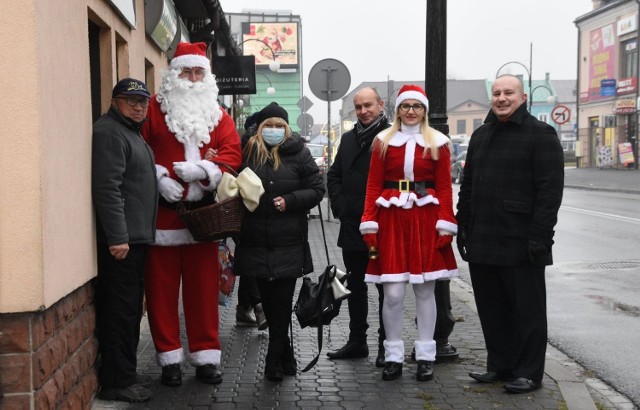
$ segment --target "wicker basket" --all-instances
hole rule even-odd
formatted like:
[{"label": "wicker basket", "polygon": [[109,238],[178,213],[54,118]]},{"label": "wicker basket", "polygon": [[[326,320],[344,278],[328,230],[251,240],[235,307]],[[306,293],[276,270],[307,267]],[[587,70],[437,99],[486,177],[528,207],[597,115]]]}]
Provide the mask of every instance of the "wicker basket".
[{"label": "wicker basket", "polygon": [[243,218],[245,209],[241,196],[237,196],[206,206],[194,209],[190,209],[182,202],[178,203],[177,209],[177,213],[192,235],[198,241],[211,241],[223,239],[240,233]]},{"label": "wicker basket", "polygon": [[[193,236],[195,240],[203,242],[223,239],[240,233],[245,207],[241,196],[238,195],[219,202],[193,209],[189,209],[188,205],[181,201],[177,206],[177,211],[178,215]],[[226,164],[215,162],[217,165],[226,167],[234,176],[238,176],[237,172]]]}]

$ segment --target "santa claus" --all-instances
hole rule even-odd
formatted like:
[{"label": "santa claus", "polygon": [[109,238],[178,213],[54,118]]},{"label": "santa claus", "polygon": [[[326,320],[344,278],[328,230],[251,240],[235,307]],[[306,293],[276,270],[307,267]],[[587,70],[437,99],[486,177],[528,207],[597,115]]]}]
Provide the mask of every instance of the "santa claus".
[{"label": "santa claus", "polygon": [[179,201],[207,204],[213,202],[213,194],[225,169],[203,158],[209,148],[217,151],[216,161],[237,169],[241,163],[240,140],[231,117],[217,103],[218,90],[204,43],[180,43],[168,68],[163,74],[163,80],[158,94],[152,98],[142,133],[155,155],[159,192],[156,242],[150,247],[145,278],[145,287],[150,327],[157,354],[158,364],[162,366],[161,383],[175,387],[182,383],[181,363],[185,360],[181,344],[178,307],[181,282],[184,315],[189,347],[188,359],[196,368],[196,377],[205,383],[216,384],[221,382],[218,301],[219,271],[217,243],[196,241],[177,215],[176,206]]}]

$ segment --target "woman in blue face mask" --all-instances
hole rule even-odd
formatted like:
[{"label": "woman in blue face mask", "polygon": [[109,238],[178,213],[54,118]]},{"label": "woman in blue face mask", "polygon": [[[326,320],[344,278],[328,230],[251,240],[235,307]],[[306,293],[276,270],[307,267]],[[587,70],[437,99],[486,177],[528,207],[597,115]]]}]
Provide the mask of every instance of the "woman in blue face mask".
[{"label": "woman in blue face mask", "polygon": [[256,210],[246,213],[235,253],[234,273],[255,278],[262,298],[262,305],[269,327],[269,341],[265,366],[265,378],[278,382],[286,375],[295,375],[297,370],[292,342],[288,336],[296,279],[313,271],[313,265],[308,240],[307,212],[321,202],[325,191],[324,184],[317,165],[301,137],[289,128],[287,111],[274,102],[256,114],[256,133],[243,137],[243,168],[247,167],[260,177],[265,191]]}]

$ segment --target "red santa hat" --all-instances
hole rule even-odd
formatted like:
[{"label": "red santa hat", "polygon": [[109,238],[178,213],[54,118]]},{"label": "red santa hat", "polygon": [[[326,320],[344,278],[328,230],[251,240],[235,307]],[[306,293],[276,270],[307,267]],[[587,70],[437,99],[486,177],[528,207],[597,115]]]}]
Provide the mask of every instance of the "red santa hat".
[{"label": "red santa hat", "polygon": [[419,86],[408,84],[410,85],[405,85],[400,89],[395,105],[396,112],[401,103],[406,100],[411,99],[420,101],[426,108],[427,113],[429,109],[429,103],[424,89]]},{"label": "red santa hat", "polygon": [[180,42],[177,46],[173,59],[171,61],[170,66],[178,68],[185,67],[191,67],[210,68],[210,61],[206,56],[207,45],[203,42],[194,43]]}]

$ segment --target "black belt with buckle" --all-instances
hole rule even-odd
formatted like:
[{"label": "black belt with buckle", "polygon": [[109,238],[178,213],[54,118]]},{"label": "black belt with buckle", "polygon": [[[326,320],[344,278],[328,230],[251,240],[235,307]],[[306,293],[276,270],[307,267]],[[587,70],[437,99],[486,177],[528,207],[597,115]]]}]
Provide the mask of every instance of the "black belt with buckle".
[{"label": "black belt with buckle", "polygon": [[[207,206],[215,203],[215,197],[211,194],[206,194],[201,200],[195,201],[185,201],[184,203],[187,209],[197,209],[201,207]],[[158,204],[163,207],[175,210],[177,208],[178,202],[169,202],[161,196],[159,196]]]},{"label": "black belt with buckle", "polygon": [[419,181],[401,180],[395,181],[385,180],[382,188],[389,189],[396,189],[401,192],[408,192],[413,191],[423,195],[427,195],[426,189],[429,188],[434,189],[435,185],[434,181]]}]

